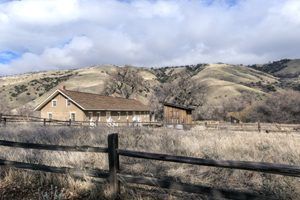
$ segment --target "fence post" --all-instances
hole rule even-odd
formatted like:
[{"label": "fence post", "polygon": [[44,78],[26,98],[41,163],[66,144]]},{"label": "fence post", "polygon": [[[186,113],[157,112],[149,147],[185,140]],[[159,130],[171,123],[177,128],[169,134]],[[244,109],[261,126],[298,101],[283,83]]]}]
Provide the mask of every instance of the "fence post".
[{"label": "fence post", "polygon": [[72,120],[70,118],[69,121],[68,126],[71,126]]},{"label": "fence post", "polygon": [[109,172],[110,174],[109,179],[111,194],[111,198],[114,199],[119,199],[120,191],[120,183],[118,179],[117,174],[119,170],[119,156],[117,152],[118,146],[118,135],[117,133],[113,133],[113,134],[108,135],[108,150],[109,168]]},{"label": "fence post", "polygon": [[2,121],[2,113],[0,113],[0,125]]},{"label": "fence post", "polygon": [[46,118],[44,118],[43,121],[43,125],[46,126]]},{"label": "fence post", "polygon": [[258,123],[258,131],[261,132],[261,125],[259,120]]}]

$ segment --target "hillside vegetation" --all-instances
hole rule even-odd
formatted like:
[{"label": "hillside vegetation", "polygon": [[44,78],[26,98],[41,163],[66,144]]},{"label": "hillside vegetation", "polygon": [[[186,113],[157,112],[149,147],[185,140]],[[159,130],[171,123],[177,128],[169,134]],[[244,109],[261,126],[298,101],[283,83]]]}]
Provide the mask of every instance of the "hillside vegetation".
[{"label": "hillside vegetation", "polygon": [[282,59],[284,60],[275,61],[267,64],[261,65],[253,65],[249,67],[251,67],[258,70],[275,75],[276,76],[283,78],[294,78],[299,76],[300,74],[300,59],[296,59],[292,60],[288,59]]},{"label": "hillside vegetation", "polygon": [[[4,77],[0,77],[0,97],[5,108],[1,109],[7,112],[11,111],[20,112],[23,110],[30,110],[57,88],[65,85],[67,89],[109,95],[140,99],[144,104],[150,104],[153,110],[159,110],[159,102],[165,101],[195,106],[197,118],[216,118],[215,116],[221,116],[222,108],[229,102],[238,100],[243,102],[248,101],[248,103],[263,100],[271,93],[288,89],[300,90],[300,78],[296,76],[300,73],[300,60],[283,60],[263,65],[257,65],[249,66],[224,64],[220,63],[216,64],[202,64],[181,66],[154,68],[143,68],[130,66],[120,67],[112,65],[94,66],[80,69],[49,71],[33,73]],[[238,107],[230,111],[238,111],[242,108]]]}]

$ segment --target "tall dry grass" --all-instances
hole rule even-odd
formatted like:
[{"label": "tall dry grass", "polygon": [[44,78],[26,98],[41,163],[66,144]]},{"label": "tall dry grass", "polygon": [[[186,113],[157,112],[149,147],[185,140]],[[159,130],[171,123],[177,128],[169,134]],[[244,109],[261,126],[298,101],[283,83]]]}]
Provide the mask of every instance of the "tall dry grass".
[{"label": "tall dry grass", "polygon": [[[86,128],[52,127],[26,126],[15,127],[0,128],[0,139],[15,141],[49,144],[76,145],[107,146],[107,134],[115,132],[120,133],[119,140],[119,148],[153,152],[225,160],[260,161],[296,165],[300,165],[300,136],[296,133],[291,134],[279,133],[235,132],[212,130],[207,130],[197,127],[187,131],[161,128],[157,129],[141,128],[117,128],[113,129],[103,128],[96,128],[92,129]],[[160,177],[166,177],[179,181],[216,187],[248,190],[258,192],[279,199],[300,199],[300,186],[299,179],[290,177],[238,170],[225,169],[148,160],[121,157],[121,169],[123,173]],[[109,196],[106,184],[94,184],[91,179],[77,180],[65,175],[58,175],[20,170],[9,169],[1,167],[0,195],[13,188],[21,194],[21,198],[28,199],[25,191],[30,191],[29,197],[33,199],[46,199],[55,193],[60,194],[62,199],[90,199],[105,198]],[[54,152],[37,150],[28,150],[15,148],[0,147],[0,159],[4,159],[24,162],[39,163],[55,166],[80,167],[87,167],[103,169],[108,169],[107,155],[99,153]],[[180,193],[168,190],[130,185],[123,182],[122,193],[124,199],[205,199],[210,197]]]}]

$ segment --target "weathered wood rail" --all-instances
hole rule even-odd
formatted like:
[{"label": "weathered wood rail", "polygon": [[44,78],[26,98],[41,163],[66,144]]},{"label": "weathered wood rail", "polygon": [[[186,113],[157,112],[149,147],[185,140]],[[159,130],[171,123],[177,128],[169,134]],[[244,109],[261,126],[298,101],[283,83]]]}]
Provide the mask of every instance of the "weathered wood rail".
[{"label": "weathered wood rail", "polygon": [[14,147],[17,148],[36,149],[44,150],[59,151],[66,151],[71,152],[69,151],[80,152],[90,152],[103,153],[107,153],[109,149],[102,147],[83,146],[70,146],[58,145],[42,144],[30,143],[16,142],[10,141],[0,140],[0,146]]},{"label": "weathered wood rail", "polygon": [[0,159],[0,165],[5,166],[14,167],[20,169],[38,170],[38,171],[54,173],[65,174],[76,177],[82,177],[86,176],[100,178],[107,178],[109,177],[109,173],[103,170],[93,169],[87,168],[83,169],[79,169],[66,167],[57,167],[39,164],[26,163],[14,161],[11,161]]},{"label": "weathered wood rail", "polygon": [[216,167],[235,169],[244,170],[256,171],[260,172],[276,174],[295,177],[300,177],[300,166],[293,166],[281,164],[274,164],[262,162],[239,161],[223,160],[219,160],[205,159],[190,157],[180,156],[176,156],[164,154],[152,153],[134,151],[124,150],[116,150],[120,155],[130,157],[147,159],[165,161],[180,163],[185,163],[187,164],[198,165]]},{"label": "weathered wood rail", "polygon": [[196,165],[244,170],[275,174],[286,176],[300,177],[300,166],[296,166],[259,162],[238,161],[224,160],[216,160],[182,156],[177,156],[165,154],[143,152],[121,149],[118,146],[118,133],[108,135],[108,147],[78,146],[68,146],[44,144],[26,143],[0,140],[0,146],[3,146],[17,148],[34,149],[56,151],[90,152],[101,153],[108,153],[109,168],[107,171],[103,170],[87,168],[81,169],[62,167],[46,166],[48,165],[25,163],[0,159],[0,165],[22,169],[64,174],[68,174],[72,176],[81,178],[85,176],[106,179],[109,183],[112,191],[112,199],[120,198],[120,186],[123,182],[135,184],[139,184],[193,193],[209,195],[213,197],[217,194],[223,197],[233,199],[272,199],[265,196],[261,196],[256,192],[234,190],[218,188],[214,188],[206,186],[183,183],[161,178],[137,176],[122,173],[120,167],[120,156],[142,159],[147,159]]}]

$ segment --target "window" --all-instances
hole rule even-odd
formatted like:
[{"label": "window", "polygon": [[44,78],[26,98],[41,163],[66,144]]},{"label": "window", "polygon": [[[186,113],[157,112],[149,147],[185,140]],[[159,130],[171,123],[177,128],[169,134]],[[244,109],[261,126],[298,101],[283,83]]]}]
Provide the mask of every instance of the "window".
[{"label": "window", "polygon": [[57,105],[57,100],[52,100],[52,107],[56,107]]},{"label": "window", "polygon": [[89,112],[89,120],[91,121],[93,118],[93,113],[91,112]]},{"label": "window", "polygon": [[53,116],[52,113],[48,113],[48,119],[51,120],[52,120]]},{"label": "window", "polygon": [[67,107],[71,105],[71,101],[68,99],[66,99],[66,105]]},{"label": "window", "polygon": [[70,119],[73,121],[77,120],[76,119],[76,115],[73,111],[73,113],[70,113]]},{"label": "window", "polygon": [[100,123],[101,119],[101,112],[97,112],[97,121],[99,121]]},{"label": "window", "polygon": [[106,112],[106,116],[108,119],[111,115],[111,112],[109,111]]}]

